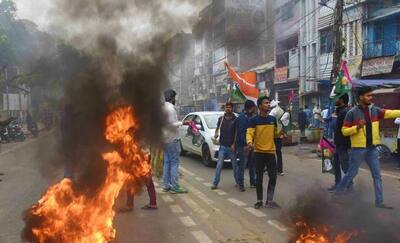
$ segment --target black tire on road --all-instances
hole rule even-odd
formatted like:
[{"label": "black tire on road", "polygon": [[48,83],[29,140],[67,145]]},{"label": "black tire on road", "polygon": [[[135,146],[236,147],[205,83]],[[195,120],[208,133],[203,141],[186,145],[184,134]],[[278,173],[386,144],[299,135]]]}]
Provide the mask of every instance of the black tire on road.
[{"label": "black tire on road", "polygon": [[210,150],[207,144],[204,144],[202,148],[202,160],[204,165],[208,167],[213,167],[217,164],[212,160],[212,157],[210,151]]},{"label": "black tire on road", "polygon": [[185,156],[187,153],[188,152],[184,150],[182,144],[181,140],[179,143],[180,143],[180,154],[181,156]]}]

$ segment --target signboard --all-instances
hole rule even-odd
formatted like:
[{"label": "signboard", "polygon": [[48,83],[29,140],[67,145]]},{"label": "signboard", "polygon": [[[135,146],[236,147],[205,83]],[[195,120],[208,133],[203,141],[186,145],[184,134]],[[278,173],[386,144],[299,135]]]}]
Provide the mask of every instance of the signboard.
[{"label": "signboard", "polygon": [[265,30],[266,16],[266,0],[232,0],[230,1],[226,1],[226,8],[227,16],[226,21],[227,32],[231,38],[240,39],[249,39],[254,38],[254,35],[260,34],[264,28]]},{"label": "signboard", "polygon": [[395,58],[395,56],[391,56],[393,57],[383,57],[366,60],[363,61],[362,68],[362,76],[367,76],[380,74],[384,74],[391,73],[393,66]]},{"label": "signboard", "polygon": [[224,59],[218,62],[219,63],[214,63],[213,66],[213,75],[218,75],[222,73],[225,73],[226,69],[225,63],[226,59]]},{"label": "signboard", "polygon": [[286,66],[287,67],[275,68],[275,83],[279,83],[286,82],[288,78],[288,67]]}]

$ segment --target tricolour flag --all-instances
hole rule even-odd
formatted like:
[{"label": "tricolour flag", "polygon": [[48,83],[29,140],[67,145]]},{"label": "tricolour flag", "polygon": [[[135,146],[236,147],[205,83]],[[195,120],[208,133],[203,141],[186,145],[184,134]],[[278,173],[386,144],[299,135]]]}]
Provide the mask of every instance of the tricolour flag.
[{"label": "tricolour flag", "polygon": [[251,71],[241,73],[239,74],[231,67],[229,63],[225,62],[226,66],[228,69],[229,74],[234,81],[238,86],[240,90],[240,91],[246,98],[247,99],[254,101],[256,103],[260,93],[259,89],[256,87],[257,77],[256,72],[249,72]]},{"label": "tricolour flag", "polygon": [[341,65],[341,69],[336,81],[335,85],[332,90],[330,96],[331,99],[337,99],[343,95],[347,93],[351,92],[352,87],[352,83],[347,66],[347,62],[343,61]]}]

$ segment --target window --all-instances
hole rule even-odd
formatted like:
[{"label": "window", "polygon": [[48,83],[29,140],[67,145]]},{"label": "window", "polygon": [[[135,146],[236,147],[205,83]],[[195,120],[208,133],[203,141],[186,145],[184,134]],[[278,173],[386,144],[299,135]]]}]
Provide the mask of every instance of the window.
[{"label": "window", "polygon": [[217,125],[219,117],[223,115],[223,113],[219,114],[206,115],[205,114],[204,119],[208,128],[211,129],[216,129],[217,127]]},{"label": "window", "polygon": [[281,7],[281,13],[282,21],[285,21],[290,19],[294,16],[293,13],[293,6],[292,2],[289,2],[287,3]]},{"label": "window", "polygon": [[354,56],[354,46],[355,42],[354,44],[355,39],[354,34],[355,34],[353,26],[353,23],[350,23],[349,26],[349,54],[350,58],[352,56]]},{"label": "window", "polygon": [[333,34],[331,30],[324,30],[326,31],[321,31],[320,42],[320,52],[321,54],[325,54],[333,52]]},{"label": "window", "polygon": [[189,115],[184,119],[183,124],[187,124],[186,123],[193,120],[194,116],[195,115]]}]

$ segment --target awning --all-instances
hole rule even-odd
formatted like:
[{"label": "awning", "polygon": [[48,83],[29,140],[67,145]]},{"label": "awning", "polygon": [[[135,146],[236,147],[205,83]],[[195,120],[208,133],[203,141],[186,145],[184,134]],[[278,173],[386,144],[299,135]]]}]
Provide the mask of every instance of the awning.
[{"label": "awning", "polygon": [[400,13],[400,9],[396,6],[392,8],[394,9],[392,10],[383,12],[379,14],[377,14],[377,16],[366,20],[366,22],[370,22],[383,19],[389,17],[390,17],[395,14]]},{"label": "awning", "polygon": [[400,87],[400,79],[387,79],[373,80],[365,79],[363,80],[354,80],[352,81],[354,86],[370,86],[384,88],[393,88]]},{"label": "awning", "polygon": [[257,73],[262,73],[275,67],[275,61],[271,61],[271,62],[266,63],[262,65],[256,67],[250,70],[251,71],[253,71]]}]

